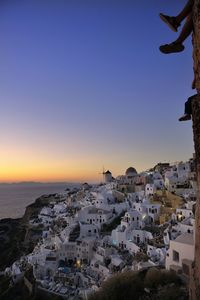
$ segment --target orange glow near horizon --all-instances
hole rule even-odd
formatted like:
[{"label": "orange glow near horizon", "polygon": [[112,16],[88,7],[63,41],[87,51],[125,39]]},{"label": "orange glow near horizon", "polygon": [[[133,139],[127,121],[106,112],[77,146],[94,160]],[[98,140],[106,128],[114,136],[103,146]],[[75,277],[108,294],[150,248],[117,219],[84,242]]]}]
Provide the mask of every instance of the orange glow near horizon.
[{"label": "orange glow near horizon", "polygon": [[41,149],[37,151],[31,151],[25,147],[23,147],[23,151],[18,147],[13,148],[11,147],[8,149],[1,149],[0,152],[0,182],[12,182],[29,181],[52,182],[63,182],[67,181],[74,182],[81,182],[85,181],[94,182],[100,182],[102,178],[100,173],[102,164],[94,157],[90,156],[84,157],[75,153],[67,156],[71,157],[68,159],[64,156],[59,157],[59,153],[55,151],[49,152],[45,149]]},{"label": "orange glow near horizon", "polygon": [[[101,173],[103,169],[102,160],[92,155],[85,156],[77,155],[70,155],[70,159],[66,159],[65,157],[53,158],[53,155],[46,155],[39,152],[33,153],[24,150],[23,152],[12,149],[12,150],[4,152],[0,150],[0,162],[1,166],[0,171],[0,182],[12,182],[29,181],[52,182],[61,182],[65,181],[72,182],[98,182],[102,181],[102,177]],[[117,159],[111,162],[109,162],[107,157],[107,162],[104,158],[105,165],[104,163],[105,168],[109,169],[116,176],[124,173],[125,169],[131,165],[124,164],[125,168],[123,166],[123,160],[120,165]]]},{"label": "orange glow near horizon", "polygon": [[93,181],[100,181],[100,175],[98,175],[94,176],[94,173],[90,171],[78,170],[73,170],[69,168],[62,168],[52,166],[50,167],[43,167],[43,166],[35,168],[35,167],[29,165],[25,168],[11,167],[13,168],[1,168],[0,175],[0,182],[14,182],[29,181],[52,182],[63,182],[68,181],[72,182]]},{"label": "orange glow near horizon", "polygon": [[[17,145],[11,142],[6,144],[8,146],[2,146],[0,150],[0,182],[14,182],[29,181],[52,182],[102,182],[102,176],[103,166],[111,171],[114,177],[125,174],[126,169],[131,166],[135,167],[138,172],[143,171],[153,166],[160,161],[154,160],[153,154],[152,156],[137,152],[133,153],[128,151],[119,150],[113,153],[102,153],[93,148],[80,151],[81,147],[75,147],[74,143],[70,149],[69,145],[65,148],[58,145],[58,147],[54,147],[50,145],[42,145],[43,147],[38,147],[29,143],[29,145],[21,142]],[[135,157],[135,163],[131,158]]]},{"label": "orange glow near horizon", "polygon": [[75,182],[80,181],[99,181],[101,176],[86,167],[83,162],[78,165],[75,160],[67,161],[49,161],[33,160],[29,161],[25,159],[23,160],[14,161],[8,162],[1,162],[0,177],[0,182],[8,182],[31,181],[51,182],[70,181]]},{"label": "orange glow near horizon", "polygon": [[2,146],[0,150],[0,182],[12,182],[29,181],[52,182],[59,182],[63,181],[78,182],[88,181],[93,182],[100,182],[102,177],[101,177],[99,168],[102,164],[94,157],[83,154],[81,155],[75,151],[70,150],[68,146],[66,153],[61,152],[59,146],[58,148],[47,146],[38,148],[34,145],[23,143],[17,145],[7,140],[6,146]]}]

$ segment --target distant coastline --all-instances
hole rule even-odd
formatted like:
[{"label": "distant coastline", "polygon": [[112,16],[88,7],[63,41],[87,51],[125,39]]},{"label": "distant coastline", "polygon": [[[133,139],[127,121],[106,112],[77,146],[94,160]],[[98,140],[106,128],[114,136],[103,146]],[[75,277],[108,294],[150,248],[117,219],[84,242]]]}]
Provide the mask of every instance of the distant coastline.
[{"label": "distant coastline", "polygon": [[23,181],[19,182],[0,182],[0,185],[52,185],[56,184],[60,185],[58,184],[74,185],[80,185],[80,183],[72,182],[67,182],[63,181],[59,182],[43,182],[37,181],[39,182],[35,181]]},{"label": "distant coastline", "polygon": [[[32,251],[37,242],[32,240],[32,231],[28,226],[30,219],[32,215],[39,212],[44,205],[49,202],[48,198],[41,196],[37,198],[30,204],[26,207],[22,216],[18,218],[6,218],[0,219],[0,238],[1,242],[0,247],[1,254],[0,261],[0,273],[8,265],[13,263],[13,262],[21,257],[24,253],[28,253]],[[53,194],[49,194],[49,196]]]},{"label": "distant coastline", "polygon": [[80,186],[80,183],[72,183],[66,182],[52,183],[30,182],[20,182],[16,183],[0,183],[0,219],[10,218],[17,219],[22,217],[25,211],[26,207],[34,202],[38,198],[45,194],[63,193],[67,188],[72,187]]}]

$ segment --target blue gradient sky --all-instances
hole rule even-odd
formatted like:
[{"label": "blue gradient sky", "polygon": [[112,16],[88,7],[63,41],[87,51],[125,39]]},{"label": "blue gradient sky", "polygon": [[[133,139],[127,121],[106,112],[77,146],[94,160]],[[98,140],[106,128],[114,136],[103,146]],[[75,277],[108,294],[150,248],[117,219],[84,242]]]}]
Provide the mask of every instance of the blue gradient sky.
[{"label": "blue gradient sky", "polygon": [[185,160],[192,156],[193,148],[191,122],[179,123],[178,118],[183,112],[183,105],[188,96],[192,95],[191,84],[193,75],[191,37],[185,42],[186,50],[180,54],[162,55],[158,49],[160,44],[173,41],[177,35],[168,28],[158,17],[159,12],[175,15],[183,6],[185,1],[173,1],[155,0],[151,1],[71,0],[39,0],[19,1],[3,0],[0,5],[0,34],[1,38],[0,55],[0,134],[1,138],[0,157],[0,181],[33,180],[100,180],[99,172],[103,165],[116,175],[124,173],[125,169],[131,165],[138,170],[145,170],[160,161]]}]

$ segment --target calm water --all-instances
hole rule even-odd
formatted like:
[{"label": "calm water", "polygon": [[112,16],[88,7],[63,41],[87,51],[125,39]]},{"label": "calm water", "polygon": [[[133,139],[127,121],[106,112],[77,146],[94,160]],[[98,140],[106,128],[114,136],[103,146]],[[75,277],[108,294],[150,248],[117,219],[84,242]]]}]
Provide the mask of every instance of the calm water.
[{"label": "calm water", "polygon": [[37,198],[44,194],[47,194],[63,192],[68,187],[73,185],[71,184],[60,184],[53,184],[10,184],[8,185],[0,184],[0,219],[5,218],[16,218],[21,217],[24,213],[26,206],[34,202],[36,198]]}]

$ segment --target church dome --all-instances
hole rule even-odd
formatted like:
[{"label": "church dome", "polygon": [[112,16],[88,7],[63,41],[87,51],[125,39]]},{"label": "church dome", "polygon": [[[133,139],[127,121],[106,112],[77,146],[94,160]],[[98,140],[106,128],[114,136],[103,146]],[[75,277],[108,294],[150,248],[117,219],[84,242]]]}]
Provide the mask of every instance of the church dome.
[{"label": "church dome", "polygon": [[137,172],[135,168],[131,167],[129,167],[126,171],[125,175],[126,174],[128,176],[133,176],[137,174]]}]

